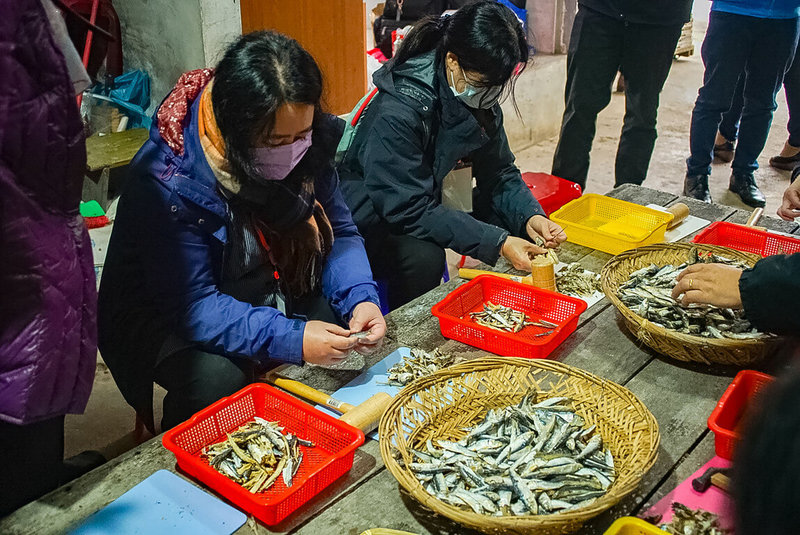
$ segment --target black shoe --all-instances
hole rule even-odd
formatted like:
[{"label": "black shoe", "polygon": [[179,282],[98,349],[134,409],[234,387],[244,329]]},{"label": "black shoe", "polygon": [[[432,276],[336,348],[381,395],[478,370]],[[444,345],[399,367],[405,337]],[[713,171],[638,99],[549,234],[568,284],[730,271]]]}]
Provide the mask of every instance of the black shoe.
[{"label": "black shoe", "polygon": [[708,184],[708,175],[703,174],[691,175],[687,174],[685,178],[683,195],[689,197],[708,203],[712,202]]},{"label": "black shoe", "polygon": [[715,158],[720,160],[723,162],[728,163],[732,161],[734,156],[734,145],[731,141],[727,141],[723,143],[718,145],[714,145],[713,153]]},{"label": "black shoe", "polygon": [[730,177],[729,190],[740,196],[741,200],[750,207],[764,207],[766,203],[765,197],[757,185],[753,173],[733,172]]}]

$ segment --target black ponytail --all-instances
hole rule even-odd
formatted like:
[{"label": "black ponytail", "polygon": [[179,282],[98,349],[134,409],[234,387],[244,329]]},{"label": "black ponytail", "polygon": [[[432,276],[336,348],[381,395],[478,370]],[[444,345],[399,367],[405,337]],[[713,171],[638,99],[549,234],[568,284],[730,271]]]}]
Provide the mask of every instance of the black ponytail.
[{"label": "black ponytail", "polygon": [[395,56],[393,66],[398,66],[413,57],[436,50],[438,63],[442,65],[447,52],[452,52],[458,59],[460,65],[464,70],[480,73],[483,78],[482,86],[502,86],[504,94],[510,92],[513,99],[513,82],[524,69],[529,59],[530,51],[522,25],[511,10],[493,0],[482,0],[462,7],[452,15],[443,17],[428,17],[419,21],[403,40]]}]

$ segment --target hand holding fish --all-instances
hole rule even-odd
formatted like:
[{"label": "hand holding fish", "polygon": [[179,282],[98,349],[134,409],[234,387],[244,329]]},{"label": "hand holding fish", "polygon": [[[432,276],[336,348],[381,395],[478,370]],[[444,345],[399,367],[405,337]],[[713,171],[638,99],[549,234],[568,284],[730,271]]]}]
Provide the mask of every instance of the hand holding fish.
[{"label": "hand holding fish", "polygon": [[800,209],[800,180],[796,180],[788,186],[784,193],[781,207],[778,209],[777,213],[783,220],[792,221],[800,214],[794,210]]},{"label": "hand holding fish", "polygon": [[535,240],[537,236],[543,239],[547,248],[555,248],[566,240],[567,236],[562,227],[542,215],[535,215],[529,219],[526,226],[526,230],[531,239]]},{"label": "hand holding fish", "polygon": [[741,269],[728,265],[712,263],[707,264],[699,263],[691,265],[678,275],[677,284],[672,291],[672,297],[677,300],[682,293],[681,304],[686,305],[694,303],[710,304],[722,308],[742,308],[742,303],[739,288],[739,281],[742,273]]},{"label": "hand holding fish", "polygon": [[512,236],[508,236],[503,244],[501,248],[501,255],[509,261],[516,269],[531,272],[531,257],[534,255],[546,254],[546,250],[524,239]]},{"label": "hand holding fish", "polygon": [[366,335],[355,337],[357,344],[353,349],[358,352],[364,355],[372,354],[381,347],[386,331],[386,323],[379,307],[374,303],[365,301],[356,305],[349,323],[350,331],[351,336],[360,333],[366,333]]},{"label": "hand holding fish", "polygon": [[349,351],[358,345],[358,339],[349,338],[350,331],[337,325],[315,320],[306,322],[302,341],[303,360],[309,363],[325,366],[335,364],[343,360]]}]

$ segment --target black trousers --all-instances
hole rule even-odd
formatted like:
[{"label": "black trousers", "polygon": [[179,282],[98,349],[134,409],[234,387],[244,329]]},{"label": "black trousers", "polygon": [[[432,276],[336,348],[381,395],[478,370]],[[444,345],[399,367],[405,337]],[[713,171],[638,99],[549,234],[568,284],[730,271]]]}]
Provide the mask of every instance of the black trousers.
[{"label": "black trousers", "polygon": [[591,147],[596,130],[596,115],[610,103],[613,80],[619,70],[625,77],[626,110],[615,162],[615,186],[627,183],[641,184],[645,179],[657,134],[656,121],[660,93],[668,75],[682,25],[633,24],[617,20],[580,5],[572,30],[567,59],[567,78],[565,94],[565,107],[559,142],[554,156],[552,174],[575,182],[585,188],[589,168]]},{"label": "black trousers", "polygon": [[431,242],[404,235],[393,234],[387,231],[379,231],[373,230],[365,235],[366,250],[373,273],[373,278],[380,284],[386,284],[390,311],[394,310],[439,285],[445,266],[445,253],[443,248]]},{"label": "black trousers", "polygon": [[59,486],[63,482],[64,426],[64,416],[60,416],[28,425],[16,425],[0,421],[0,459],[4,459],[3,466],[0,470],[0,517],[8,514],[23,505],[43,495]]},{"label": "black trousers", "polygon": [[[255,381],[256,374],[271,368],[271,363],[259,363],[251,359],[217,354],[206,351],[201,348],[189,348],[177,352],[167,357],[156,366],[154,373],[155,381],[167,391],[163,404],[162,431],[169,429],[188,419],[192,415],[223,397],[229,396]],[[335,313],[326,299],[320,295],[295,300],[292,304],[293,315],[342,325],[342,320]],[[280,364],[275,360],[274,365]]]}]

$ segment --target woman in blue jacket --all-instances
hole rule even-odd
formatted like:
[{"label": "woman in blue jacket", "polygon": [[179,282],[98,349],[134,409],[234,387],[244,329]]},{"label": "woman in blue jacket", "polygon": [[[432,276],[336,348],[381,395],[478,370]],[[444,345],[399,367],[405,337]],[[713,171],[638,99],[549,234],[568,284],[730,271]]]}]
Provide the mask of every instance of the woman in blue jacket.
[{"label": "woman in blue jacket", "polygon": [[[150,138],[131,164],[130,180],[120,202],[100,288],[99,319],[100,350],[123,394],[152,431],[152,381],[167,389],[162,427],[170,428],[204,407],[252,382],[258,369],[278,362],[331,364],[343,359],[352,348],[365,353],[375,349],[386,329],[361,238],[340,193],[333,158],[341,131],[340,120],[321,112],[322,78],[314,59],[291,38],[272,32],[258,32],[243,36],[230,47],[214,72],[206,69],[184,74],[156,113]],[[367,330],[366,338],[349,336]]]}]

